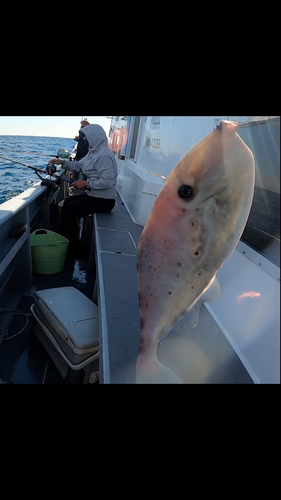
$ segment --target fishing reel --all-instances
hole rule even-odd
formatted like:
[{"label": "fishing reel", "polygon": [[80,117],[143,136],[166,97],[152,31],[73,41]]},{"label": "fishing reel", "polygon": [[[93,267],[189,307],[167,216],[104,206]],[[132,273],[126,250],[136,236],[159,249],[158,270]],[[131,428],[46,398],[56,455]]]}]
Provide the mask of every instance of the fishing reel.
[{"label": "fishing reel", "polygon": [[57,170],[55,165],[50,163],[49,162],[46,168],[46,173],[51,176],[53,176],[56,172]]},{"label": "fishing reel", "polygon": [[[57,169],[55,165],[49,162],[46,168],[46,173],[49,177],[50,175],[50,179],[42,179],[40,175],[38,176],[45,182],[46,180],[49,184],[51,182],[55,184],[55,185],[59,185],[61,183],[62,179],[61,175],[55,175],[57,171]],[[51,179],[51,177],[55,177],[55,179]],[[39,174],[36,171],[37,175]]]},{"label": "fishing reel", "polygon": [[[35,167],[28,167],[33,169],[41,181],[41,185],[47,187],[47,188],[46,196],[49,196],[50,192],[54,189],[58,188],[60,184],[63,179],[61,176],[55,176],[55,179],[51,179],[57,171],[55,165],[48,163],[48,164],[45,170],[39,169]],[[42,173],[46,174],[51,177],[48,179],[44,178],[39,174]]]},{"label": "fishing reel", "polygon": [[57,177],[55,181],[50,178],[51,179],[46,179],[41,176],[40,173],[43,173],[49,175],[51,178],[56,172],[56,167],[52,164],[48,163],[48,164],[45,170],[40,169],[36,167],[27,166],[30,168],[34,170],[36,175],[37,175],[42,182],[41,181],[41,185],[45,185],[58,184],[59,181],[60,183],[59,177],[58,179]]}]

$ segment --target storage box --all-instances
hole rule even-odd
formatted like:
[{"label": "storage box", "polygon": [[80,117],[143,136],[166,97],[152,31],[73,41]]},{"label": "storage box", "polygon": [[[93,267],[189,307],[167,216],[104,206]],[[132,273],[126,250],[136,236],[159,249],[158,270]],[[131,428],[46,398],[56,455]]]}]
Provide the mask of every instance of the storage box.
[{"label": "storage box", "polygon": [[31,311],[34,318],[34,333],[47,351],[51,358],[63,377],[74,383],[87,382],[90,374],[93,362],[98,359],[99,351],[99,328],[98,309],[96,305],[77,289],[73,287],[63,287],[37,291],[35,294],[35,302],[31,307]]}]

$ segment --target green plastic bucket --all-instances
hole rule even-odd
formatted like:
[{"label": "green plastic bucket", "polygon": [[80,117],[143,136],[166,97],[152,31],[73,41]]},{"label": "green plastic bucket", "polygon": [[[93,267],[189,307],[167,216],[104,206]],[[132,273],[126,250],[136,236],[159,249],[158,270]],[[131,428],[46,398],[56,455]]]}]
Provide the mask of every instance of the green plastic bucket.
[{"label": "green plastic bucket", "polygon": [[55,274],[60,272],[63,268],[69,243],[68,239],[54,232],[43,229],[38,229],[30,235],[33,271],[40,274]]}]

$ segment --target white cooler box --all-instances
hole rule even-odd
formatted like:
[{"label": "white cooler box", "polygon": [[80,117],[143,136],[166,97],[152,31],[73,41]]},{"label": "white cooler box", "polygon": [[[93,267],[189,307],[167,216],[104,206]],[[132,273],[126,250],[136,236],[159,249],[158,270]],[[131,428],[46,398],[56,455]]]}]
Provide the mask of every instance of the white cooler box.
[{"label": "white cooler box", "polygon": [[[34,332],[37,337],[46,350],[64,379],[69,382],[75,383],[88,382],[91,373],[96,369],[98,361],[94,363],[98,359],[99,353],[99,328],[98,309],[96,305],[77,289],[73,287],[65,287],[44,290],[35,292],[35,302],[31,307],[31,311],[34,318]],[[91,376],[92,381],[96,378]]]}]

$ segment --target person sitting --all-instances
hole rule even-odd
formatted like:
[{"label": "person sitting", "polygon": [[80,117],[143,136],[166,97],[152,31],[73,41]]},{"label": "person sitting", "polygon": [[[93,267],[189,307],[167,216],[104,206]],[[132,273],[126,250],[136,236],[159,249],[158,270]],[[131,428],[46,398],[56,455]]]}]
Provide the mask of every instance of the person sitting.
[{"label": "person sitting", "polygon": [[61,213],[61,218],[60,233],[70,240],[71,246],[75,246],[77,239],[77,218],[83,218],[90,214],[97,213],[108,213],[114,208],[117,196],[117,162],[114,154],[108,147],[108,140],[105,132],[103,128],[96,124],[91,124],[83,128],[84,135],[89,144],[89,151],[87,155],[79,161],[75,162],[53,158],[49,163],[60,164],[64,169],[81,172],[86,176],[86,180],[81,180],[75,181],[70,185],[80,189],[87,189],[85,193],[67,197],[64,202]]}]

